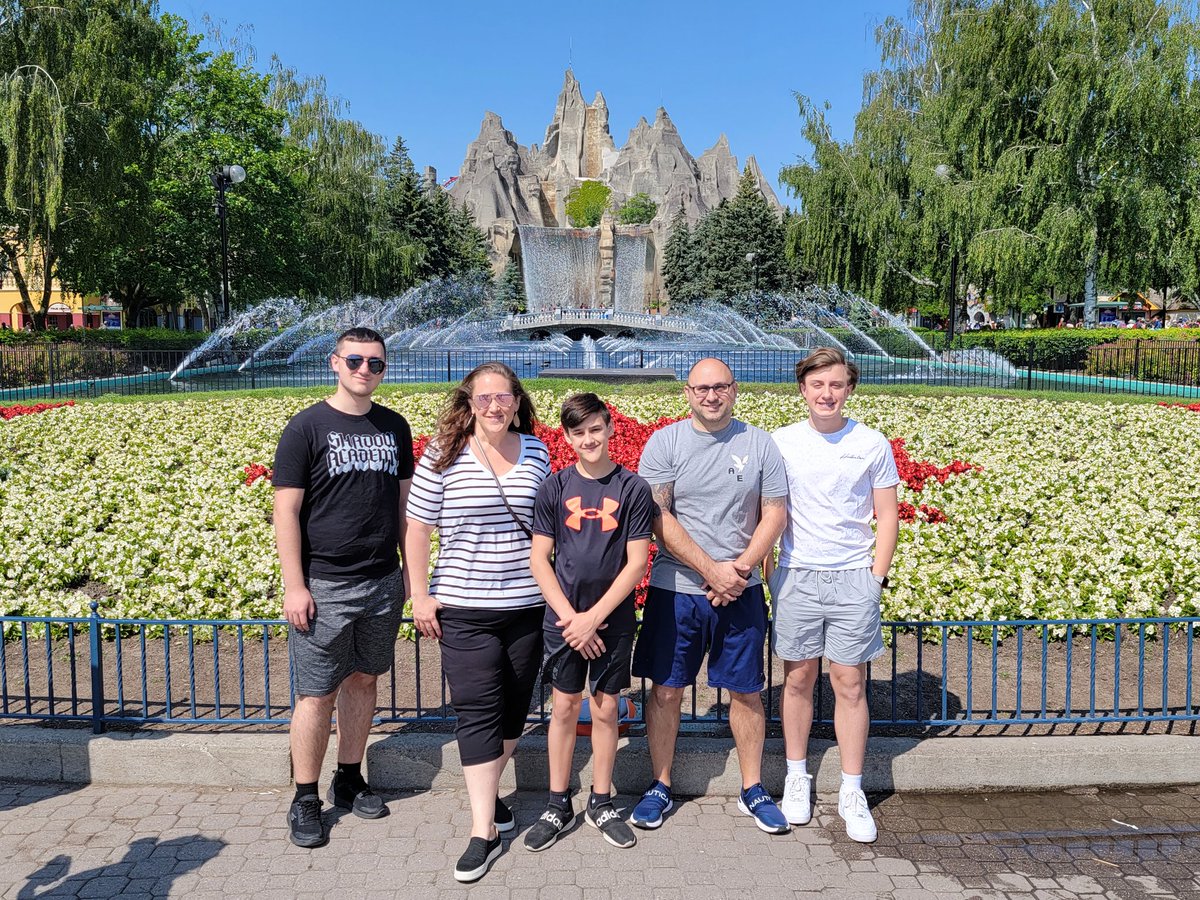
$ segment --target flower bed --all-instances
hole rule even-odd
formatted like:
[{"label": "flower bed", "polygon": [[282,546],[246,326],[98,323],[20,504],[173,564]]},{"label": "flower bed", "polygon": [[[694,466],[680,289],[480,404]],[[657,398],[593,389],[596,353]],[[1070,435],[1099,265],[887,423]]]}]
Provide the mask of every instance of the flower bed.
[{"label": "flower bed", "polygon": [[[1200,501],[1189,462],[1200,443],[1200,417],[1172,407],[969,397],[936,399],[860,394],[851,401],[853,415],[902,443],[914,466],[899,492],[917,512],[902,526],[891,590],[885,594],[885,617],[902,620],[1193,615],[1200,609]],[[184,401],[72,406],[44,415],[21,416],[0,429],[0,608],[10,615],[83,615],[94,597],[108,616],[270,618],[278,615],[281,585],[273,544],[270,483],[246,465],[268,465],[285,420],[312,401],[304,398],[200,399]],[[805,408],[797,396],[743,390],[738,400],[738,416],[768,430],[797,420]],[[641,429],[688,412],[681,395],[617,396],[613,403]],[[406,414],[416,435],[430,432],[443,397],[434,394],[392,395],[384,400]],[[553,418],[562,396],[537,391],[533,399],[546,418]],[[924,470],[919,492],[911,483]]]}]

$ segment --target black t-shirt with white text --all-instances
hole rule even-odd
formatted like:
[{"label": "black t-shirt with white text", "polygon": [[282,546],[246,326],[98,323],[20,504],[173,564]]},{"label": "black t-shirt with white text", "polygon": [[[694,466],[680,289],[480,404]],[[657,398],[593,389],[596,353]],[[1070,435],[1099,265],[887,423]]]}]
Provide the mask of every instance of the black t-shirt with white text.
[{"label": "black t-shirt with white text", "polygon": [[[649,485],[638,475],[620,466],[601,479],[586,478],[572,465],[554,474],[540,485],[535,501],[533,525],[534,533],[553,538],[555,572],[560,586],[574,609],[584,611],[592,607],[614,582],[627,561],[626,542],[651,537],[654,506]],[[616,636],[632,633],[636,628],[634,595],[632,591],[608,618],[604,634]],[[557,614],[547,605],[545,628],[556,630]]]},{"label": "black t-shirt with white text", "polygon": [[364,416],[343,413],[323,401],[301,411],[287,423],[276,450],[273,486],[303,488],[305,492],[301,509],[302,560],[305,576],[336,581],[384,577],[397,569],[400,531],[399,498],[400,482],[413,478],[414,466],[411,430],[403,415],[376,403]]}]

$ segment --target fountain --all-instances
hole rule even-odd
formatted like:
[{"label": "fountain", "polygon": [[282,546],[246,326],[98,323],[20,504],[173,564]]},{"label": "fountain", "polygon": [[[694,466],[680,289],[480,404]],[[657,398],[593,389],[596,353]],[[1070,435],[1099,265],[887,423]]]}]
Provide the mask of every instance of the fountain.
[{"label": "fountain", "polygon": [[[696,360],[711,354],[726,360],[740,381],[790,381],[796,361],[820,346],[838,347],[861,364],[865,382],[911,382],[1008,386],[1016,381],[1016,369],[997,354],[979,350],[937,354],[902,320],[862,298],[835,288],[814,288],[799,294],[760,294],[726,303],[710,301],[669,316],[636,311],[631,299],[642,287],[648,251],[644,237],[617,234],[614,295],[625,300],[618,306],[560,306],[563,297],[596,301],[577,273],[590,270],[598,256],[594,230],[521,227],[528,259],[526,283],[536,289],[529,313],[517,314],[499,308],[487,280],[435,280],[391,299],[359,298],[304,314],[296,300],[271,300],[243,313],[189,355],[171,377],[182,386],[207,373],[232,369],[275,384],[321,382],[338,332],[355,325],[370,326],[384,335],[389,357],[388,381],[454,381],[485,359],[505,359],[523,379],[543,374],[601,375],[611,378],[682,377]],[[770,311],[770,329],[732,309]],[[252,344],[237,364],[235,346]],[[561,255],[574,261],[561,266]]]}]

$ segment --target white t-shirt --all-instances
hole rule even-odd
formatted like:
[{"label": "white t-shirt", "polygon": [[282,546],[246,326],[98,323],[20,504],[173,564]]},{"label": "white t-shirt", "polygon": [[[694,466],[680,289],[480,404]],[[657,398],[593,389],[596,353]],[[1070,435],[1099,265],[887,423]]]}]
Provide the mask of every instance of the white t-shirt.
[{"label": "white t-shirt", "polygon": [[779,429],[771,434],[784,459],[789,487],[788,525],[782,536],[780,566],[828,571],[860,568],[871,565],[875,539],[871,524],[874,512],[873,490],[896,486],[900,480],[889,441],[879,432],[849,418],[843,428],[834,434],[822,434],[811,427],[808,420]]},{"label": "white t-shirt", "polygon": [[[502,500],[496,482],[489,470],[478,460],[469,442],[443,474],[432,471],[428,449],[416,467],[406,513],[408,517],[438,529],[439,548],[428,592],[446,606],[482,609],[517,609],[540,605],[545,602],[529,567],[531,538],[518,526]],[[532,528],[534,501],[539,485],[550,475],[549,451],[538,438],[522,434],[521,454],[516,465],[498,478],[511,509]]]}]

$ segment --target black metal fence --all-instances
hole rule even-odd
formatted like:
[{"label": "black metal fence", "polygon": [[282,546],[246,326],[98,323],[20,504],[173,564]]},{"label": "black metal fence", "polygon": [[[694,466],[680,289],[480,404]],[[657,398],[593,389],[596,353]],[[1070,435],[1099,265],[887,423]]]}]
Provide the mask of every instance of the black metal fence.
[{"label": "black metal fence", "polygon": [[[1095,346],[1082,351],[1029,341],[1023,363],[983,350],[956,350],[948,355],[933,353],[921,358],[865,354],[856,355],[865,383],[908,383],[1112,394],[1117,393],[1150,395],[1177,400],[1200,400],[1200,341],[1140,341]],[[144,350],[49,344],[41,346],[0,348],[0,403],[35,402],[97,396],[108,393],[130,395],[279,387],[313,387],[333,384],[327,360],[314,357],[297,363],[258,360],[248,352],[230,352],[175,372],[188,356],[189,349]],[[634,379],[646,377],[684,378],[692,363],[711,354],[727,361],[741,382],[787,383],[793,380],[795,364],[808,352],[804,350],[731,349],[717,346],[658,350],[591,351],[515,350],[390,350],[387,382],[455,382],[484,360],[502,359],[523,378],[562,375]]]}]

